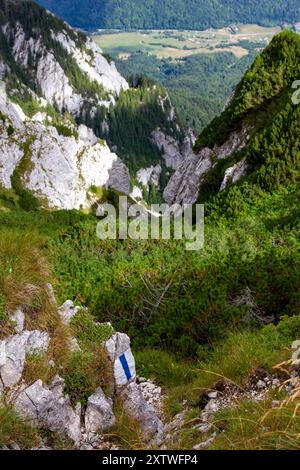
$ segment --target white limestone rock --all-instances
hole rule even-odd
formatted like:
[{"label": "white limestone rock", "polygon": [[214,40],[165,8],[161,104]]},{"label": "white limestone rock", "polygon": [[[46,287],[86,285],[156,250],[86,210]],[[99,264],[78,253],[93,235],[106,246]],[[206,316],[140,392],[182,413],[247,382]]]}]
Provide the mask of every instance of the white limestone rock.
[{"label": "white limestone rock", "polygon": [[11,336],[4,340],[0,341],[0,378],[4,387],[10,388],[15,386],[21,379],[25,363],[26,354],[38,354],[45,353],[48,348],[50,339],[48,333],[36,330],[34,331],[25,331],[21,334],[18,334]]},{"label": "white limestone rock", "polygon": [[14,406],[17,412],[25,419],[29,419],[32,425],[41,428],[60,433],[61,435],[70,438],[78,447],[81,439],[81,434],[80,419],[81,407],[77,406],[75,410],[71,406],[69,397],[63,396],[64,384],[63,379],[56,377],[53,381],[50,387],[45,387],[40,379],[33,384],[24,388],[16,394],[14,401]]},{"label": "white limestone rock", "polygon": [[49,334],[45,331],[33,330],[35,331],[26,331],[22,334],[22,338],[24,338],[25,342],[25,350],[26,354],[39,354],[47,352],[49,346],[50,340]]},{"label": "white limestone rock", "polygon": [[[60,136],[54,127],[46,126],[41,122],[28,120],[24,123],[8,99],[4,91],[0,88],[0,112],[7,117],[4,126],[0,126],[0,184],[6,188],[11,188],[11,177],[24,156],[23,143],[29,142],[26,158],[30,159],[27,171],[22,177],[22,183],[24,187],[32,191],[35,196],[47,201],[49,208],[70,209],[90,208],[95,201],[89,191],[92,186],[110,188],[128,195],[130,191],[130,177],[128,169],[115,154],[111,152],[107,145],[97,139],[92,130],[84,126],[79,126],[79,138]],[[13,135],[8,135],[9,125],[13,128]]]},{"label": "white limestone rock", "polygon": [[98,433],[106,431],[113,427],[116,421],[113,411],[112,406],[113,403],[111,399],[107,399],[101,388],[99,387],[93,395],[89,397],[85,414],[85,425],[87,433]]},{"label": "white limestone rock", "polygon": [[143,378],[139,378],[138,383],[143,396],[146,402],[155,409],[155,413],[160,417],[163,416],[163,397],[162,388],[151,381]]},{"label": "white limestone rock", "polygon": [[117,95],[123,90],[127,90],[129,86],[125,79],[120,74],[117,70],[114,62],[108,63],[107,59],[103,57],[101,49],[93,42],[91,38],[88,38],[86,44],[86,50],[76,47],[75,42],[71,40],[66,31],[62,31],[57,34],[53,32],[52,37],[59,42],[66,50],[74,58],[81,70],[87,74],[91,81],[95,81],[101,85],[107,90]]},{"label": "white limestone rock", "polygon": [[139,187],[135,185],[132,190],[130,194],[131,197],[135,200],[142,200],[143,198],[143,192]]},{"label": "white limestone rock", "polygon": [[26,187],[41,197],[47,197],[49,206],[64,209],[77,209],[90,207],[92,202],[88,197],[88,192],[91,186],[111,188],[128,195],[130,188],[130,179],[128,170],[115,154],[111,152],[106,144],[99,143],[86,145],[83,141],[76,141],[73,137],[69,138],[61,136],[53,129],[51,133],[42,133],[42,129],[38,134],[38,138],[34,142],[32,148],[32,169],[26,176]]},{"label": "white limestone rock", "polygon": [[4,386],[10,388],[17,384],[21,378],[24,366],[26,353],[25,349],[26,339],[23,335],[14,335],[5,340],[0,342],[0,372],[1,380]]},{"label": "white limestone rock", "polygon": [[160,164],[155,165],[157,166],[150,166],[149,168],[141,169],[137,172],[136,177],[137,182],[141,184],[145,189],[149,190],[150,183],[151,184],[152,184],[157,188],[159,188],[160,184],[160,178],[162,170],[162,168]]},{"label": "white limestone rock", "polygon": [[15,324],[15,329],[16,333],[20,334],[22,333],[24,329],[25,319],[25,315],[23,311],[19,308],[11,315],[11,319]]},{"label": "white limestone rock", "polygon": [[147,442],[154,440],[156,444],[160,444],[162,440],[164,427],[157,415],[154,408],[148,404],[143,396],[140,386],[135,382],[131,382],[128,386],[124,388],[120,395],[125,410],[130,417],[136,419],[139,423],[141,428],[143,441]]},{"label": "white limestone rock", "polygon": [[249,166],[245,159],[244,159],[239,162],[226,170],[220,189],[220,192],[224,191],[230,182],[235,183],[241,179],[242,177],[246,175],[249,168]]},{"label": "white limestone rock", "polygon": [[72,319],[81,309],[81,307],[77,306],[74,305],[73,301],[69,300],[67,300],[58,310],[61,319],[64,324],[69,325]]},{"label": "white limestone rock", "polygon": [[93,130],[82,124],[78,127],[78,135],[80,140],[86,144],[94,145],[97,143],[98,139],[94,133]]},{"label": "white limestone rock", "polygon": [[[28,36],[25,32],[21,23],[6,23],[1,29],[12,46],[12,54],[18,65],[25,69],[35,66],[35,79],[41,90],[44,97],[48,102],[57,106],[60,111],[67,110],[75,116],[79,116],[85,104],[91,104],[93,100],[95,106],[108,106],[115,103],[115,97],[123,90],[127,90],[129,86],[125,79],[120,75],[112,61],[111,65],[103,56],[102,52],[89,37],[83,47],[81,41],[71,39],[69,27],[57,32],[51,31],[52,39],[58,43],[65,49],[65,53],[71,57],[91,82],[96,82],[103,87],[103,92],[107,94],[107,99],[82,96],[79,91],[75,91],[71,82],[57,59],[55,48],[49,48],[49,44],[45,44],[42,33],[39,37]],[[73,31],[72,35],[74,39],[77,33]],[[3,66],[2,74],[6,73]]]},{"label": "white limestone rock", "polygon": [[117,388],[123,387],[127,385],[136,379],[136,374],[135,361],[130,346],[130,338],[125,334],[121,333],[117,333],[109,339],[104,345],[111,361],[113,365],[114,373],[115,384]]}]

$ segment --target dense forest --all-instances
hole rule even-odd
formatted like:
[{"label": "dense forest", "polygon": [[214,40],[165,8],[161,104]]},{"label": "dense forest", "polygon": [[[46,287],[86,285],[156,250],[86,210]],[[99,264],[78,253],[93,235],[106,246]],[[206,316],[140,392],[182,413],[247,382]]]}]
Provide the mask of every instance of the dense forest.
[{"label": "dense forest", "polygon": [[133,53],[126,61],[116,58],[116,63],[119,71],[126,77],[139,74],[141,70],[148,76],[165,87],[168,91],[172,102],[178,111],[182,124],[186,127],[191,127],[196,133],[200,133],[210,122],[213,118],[221,113],[229,97],[240,80],[246,70],[252,63],[258,52],[249,49],[249,54],[241,59],[237,59],[232,53],[226,52],[212,54],[194,55],[174,62],[169,59],[160,59],[152,55],[141,52]]},{"label": "dense forest", "polygon": [[294,22],[300,18],[300,5],[298,0],[268,0],[263,2],[258,0],[133,0],[39,0],[40,4],[64,18],[74,26],[86,29],[105,28],[130,29],[182,29],[205,29],[211,27],[221,27],[235,22],[248,23],[256,23],[262,25],[279,24],[285,22]]}]

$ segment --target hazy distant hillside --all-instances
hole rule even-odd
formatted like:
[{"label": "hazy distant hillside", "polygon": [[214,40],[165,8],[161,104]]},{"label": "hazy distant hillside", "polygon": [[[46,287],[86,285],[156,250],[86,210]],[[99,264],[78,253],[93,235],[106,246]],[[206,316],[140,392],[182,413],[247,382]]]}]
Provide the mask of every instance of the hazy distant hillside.
[{"label": "hazy distant hillside", "polygon": [[201,29],[211,27],[219,27],[233,22],[254,23],[265,25],[284,22],[293,22],[300,19],[300,2],[296,0],[267,0],[263,2],[258,0],[151,0],[39,0],[40,4],[46,7],[70,22],[73,26],[86,28],[151,29],[169,28],[174,29],[186,28],[191,29]]}]

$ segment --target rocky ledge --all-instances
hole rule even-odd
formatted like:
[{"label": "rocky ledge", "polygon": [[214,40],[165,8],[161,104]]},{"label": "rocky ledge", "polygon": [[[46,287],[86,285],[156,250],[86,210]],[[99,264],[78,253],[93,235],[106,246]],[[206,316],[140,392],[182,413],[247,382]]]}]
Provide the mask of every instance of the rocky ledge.
[{"label": "rocky ledge", "polygon": [[[63,438],[67,438],[72,441],[75,448],[86,450],[111,448],[112,444],[107,441],[102,434],[113,428],[116,423],[116,417],[114,413],[114,404],[116,400],[121,403],[126,414],[139,425],[145,444],[151,442],[157,446],[161,444],[164,428],[163,424],[159,416],[161,410],[155,408],[157,401],[161,399],[160,395],[161,389],[146,380],[137,381],[134,357],[131,350],[129,337],[125,334],[116,332],[106,341],[102,343],[103,348],[107,355],[110,373],[113,378],[113,390],[110,396],[106,396],[100,385],[88,399],[85,407],[78,403],[73,403],[65,391],[66,385],[64,379],[58,375],[54,376],[49,383],[44,383],[40,378],[31,383],[27,383],[24,377],[24,371],[28,355],[47,353],[51,339],[48,332],[36,330],[32,331],[24,329],[25,315],[20,308],[11,318],[15,326],[16,333],[0,341],[0,385],[1,403],[14,408],[19,415],[32,426],[59,434]],[[71,301],[68,301],[58,309],[58,314],[63,325],[68,326],[81,309],[75,306]],[[76,351],[81,350],[76,338],[70,338],[70,348]]]}]

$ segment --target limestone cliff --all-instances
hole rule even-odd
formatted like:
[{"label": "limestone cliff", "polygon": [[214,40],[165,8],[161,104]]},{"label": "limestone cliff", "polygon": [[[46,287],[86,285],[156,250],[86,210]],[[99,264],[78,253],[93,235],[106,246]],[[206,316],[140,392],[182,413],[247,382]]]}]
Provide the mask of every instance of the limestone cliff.
[{"label": "limestone cliff", "polygon": [[[131,88],[117,70],[114,63],[105,57],[94,42],[33,2],[20,0],[0,0],[0,7],[0,168],[0,183],[2,187],[13,190],[19,195],[30,195],[42,202],[44,207],[64,209],[90,208],[96,200],[100,188],[108,188],[123,194],[128,194],[132,191],[141,199],[153,183],[158,190],[163,190],[161,183],[162,168],[174,168],[184,157],[179,141],[183,133],[177,124],[175,112],[165,91],[155,85],[146,84],[142,90]],[[146,182],[142,172],[151,173]],[[152,109],[151,120],[147,116],[147,109]],[[131,188],[130,180],[137,184]]]}]

